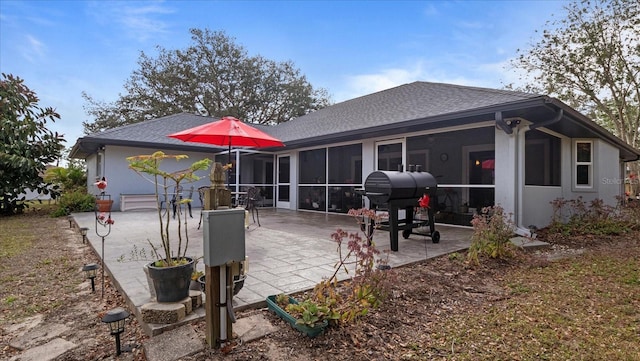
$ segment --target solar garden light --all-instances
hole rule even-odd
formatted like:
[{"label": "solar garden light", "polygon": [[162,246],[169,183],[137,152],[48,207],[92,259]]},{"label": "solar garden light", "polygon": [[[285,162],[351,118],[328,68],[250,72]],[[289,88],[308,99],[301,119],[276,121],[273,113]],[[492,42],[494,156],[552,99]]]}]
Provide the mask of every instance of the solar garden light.
[{"label": "solar garden light", "polygon": [[74,219],[72,215],[68,215],[67,218],[67,219],[69,222],[70,229],[71,228],[73,228],[73,219]]},{"label": "solar garden light", "polygon": [[128,347],[123,350],[120,343],[120,334],[124,332],[126,319],[131,315],[123,308],[116,308],[107,312],[103,318],[102,317],[102,322],[108,324],[110,330],[110,334],[115,336],[116,348],[116,355],[120,355],[124,351],[131,351]]},{"label": "solar garden light", "polygon": [[95,263],[91,263],[89,264],[85,264],[82,269],[83,272],[85,272],[85,277],[91,280],[92,292],[95,292],[95,284],[94,280],[96,276],[99,266]]},{"label": "solar garden light", "polygon": [[81,229],[80,227],[80,232],[83,238],[83,244],[86,243],[87,237],[87,233],[89,229],[88,227],[82,227]]}]

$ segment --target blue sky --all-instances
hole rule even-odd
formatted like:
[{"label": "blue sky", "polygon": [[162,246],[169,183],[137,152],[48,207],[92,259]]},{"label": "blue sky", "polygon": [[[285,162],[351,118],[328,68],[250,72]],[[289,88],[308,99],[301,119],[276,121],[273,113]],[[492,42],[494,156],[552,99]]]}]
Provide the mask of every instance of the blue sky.
[{"label": "blue sky", "polygon": [[99,101],[115,101],[124,90],[123,85],[136,68],[141,50],[153,57],[157,46],[172,49],[186,48],[190,43],[189,28],[197,28],[223,31],[246,49],[249,55],[260,55],[274,61],[292,61],[314,86],[327,89],[335,103],[413,81],[426,81],[499,88],[518,79],[518,74],[504,67],[519,49],[526,48],[537,39],[546,22],[562,16],[566,1],[539,0],[535,1],[126,1],[34,1],[0,0],[0,72],[19,76],[40,98],[39,106],[56,108],[62,118],[50,127],[66,136],[68,148],[82,135],[82,122],[90,120],[83,110],[85,103],[80,94],[84,91]]}]

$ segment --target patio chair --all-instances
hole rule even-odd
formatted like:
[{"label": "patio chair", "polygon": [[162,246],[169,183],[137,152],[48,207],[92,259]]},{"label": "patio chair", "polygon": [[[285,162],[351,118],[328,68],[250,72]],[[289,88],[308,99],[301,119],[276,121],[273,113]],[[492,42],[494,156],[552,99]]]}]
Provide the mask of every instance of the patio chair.
[{"label": "patio chair", "polygon": [[192,213],[192,208],[191,204],[194,190],[194,186],[190,186],[188,193],[183,194],[183,188],[184,187],[180,186],[176,188],[174,186],[174,191],[172,195],[171,201],[173,212],[173,218],[175,219],[178,206],[181,206],[180,202],[185,198],[191,200],[186,203],[190,218],[193,218]]},{"label": "patio chair", "polygon": [[173,217],[175,220],[177,210],[178,202],[179,198],[181,201],[182,197],[182,193],[183,189],[182,186],[177,186],[179,187],[174,187],[174,191],[171,195],[171,200],[170,202],[172,206],[173,213]]},{"label": "patio chair", "polygon": [[245,206],[245,210],[250,211],[252,215],[253,222],[256,223],[256,218],[258,226],[260,226],[258,207],[262,201],[262,197],[258,188],[254,187],[250,187],[247,189],[247,193],[244,208]]},{"label": "patio chair", "polygon": [[211,187],[207,186],[202,186],[197,189],[200,202],[201,205],[200,218],[198,226],[198,231],[200,229],[203,217],[204,203],[205,195],[207,191]]}]

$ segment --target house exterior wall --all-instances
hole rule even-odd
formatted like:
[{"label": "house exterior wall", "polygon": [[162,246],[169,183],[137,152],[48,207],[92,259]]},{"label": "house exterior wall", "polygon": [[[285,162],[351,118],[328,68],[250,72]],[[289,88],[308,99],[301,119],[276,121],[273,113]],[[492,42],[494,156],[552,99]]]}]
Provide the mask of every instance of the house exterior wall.
[{"label": "house exterior wall", "polygon": [[594,145],[594,153],[593,188],[589,189],[579,190],[574,187],[574,177],[573,168],[575,167],[573,149],[574,139],[562,138],[562,148],[561,187],[524,186],[522,193],[523,208],[521,226],[527,227],[533,225],[539,228],[547,226],[551,223],[553,214],[553,207],[551,203],[556,199],[575,200],[580,196],[585,203],[597,199],[602,199],[606,205],[616,206],[617,198],[622,192],[622,182],[620,176],[620,167],[619,152],[616,148],[601,140],[593,139]]},{"label": "house exterior wall", "polygon": [[517,218],[518,205],[517,202],[516,185],[519,180],[518,173],[519,172],[518,165],[519,155],[520,151],[518,142],[520,137],[517,131],[512,134],[507,134],[499,128],[495,128],[495,204],[502,206],[506,214],[510,214]]},{"label": "house exterior wall", "polygon": [[551,203],[554,199],[561,198],[563,194],[562,187],[524,186],[522,199],[524,205],[522,219],[519,226],[526,228],[533,226],[539,228],[543,228],[551,223],[553,214],[553,209]]},{"label": "house exterior wall", "polygon": [[524,132],[521,132],[521,153],[520,162],[522,181],[519,186],[520,191],[519,206],[520,217],[516,226],[523,228],[529,228],[533,226],[539,229],[548,226],[552,220],[553,210],[551,202],[556,199],[565,197],[571,190],[572,179],[570,166],[572,157],[572,142],[570,138],[555,134],[560,138],[561,146],[560,186],[539,186],[525,185],[524,180],[524,157],[525,147]]},{"label": "house exterior wall", "polygon": [[[593,188],[585,190],[577,189],[573,186],[574,181],[572,172],[571,184],[572,186],[565,198],[572,199],[576,199],[581,196],[584,202],[589,202],[596,199],[602,199],[605,204],[612,206],[617,204],[617,198],[623,193],[623,180],[620,176],[621,165],[620,161],[619,152],[615,147],[599,139],[592,139],[593,143],[594,162],[593,177]],[[575,167],[572,157],[571,170]]]},{"label": "house exterior wall", "polygon": [[[162,169],[169,171],[175,171],[188,167],[192,162],[206,158],[213,159],[213,154],[198,153],[192,152],[178,152],[159,149],[151,149],[131,147],[113,146],[108,146],[105,151],[104,169],[108,184],[107,191],[111,196],[114,201],[113,208],[115,210],[120,208],[120,194],[155,194],[155,189],[154,184],[141,178],[140,176],[128,167],[127,157],[144,154],[151,154],[157,150],[161,150],[168,154],[187,154],[189,158],[177,162],[170,160],[163,162]],[[183,183],[183,189],[189,189],[192,184],[196,190],[199,186],[210,185],[209,171],[203,171],[196,174],[202,178],[198,181],[193,183]],[[197,192],[194,191],[193,202],[193,207],[202,207],[197,196]],[[98,193],[97,187],[93,186],[93,177],[89,187],[89,192],[94,194]],[[88,172],[93,168],[87,164]]]}]

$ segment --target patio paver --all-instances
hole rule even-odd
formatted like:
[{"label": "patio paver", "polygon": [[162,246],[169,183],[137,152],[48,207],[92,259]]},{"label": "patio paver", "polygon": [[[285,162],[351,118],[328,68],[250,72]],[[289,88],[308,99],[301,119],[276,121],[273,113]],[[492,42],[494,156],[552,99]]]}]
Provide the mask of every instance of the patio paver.
[{"label": "patio paver", "polygon": [[[335,243],[329,237],[338,227],[354,233],[358,230],[356,221],[347,215],[323,214],[266,208],[260,210],[261,228],[253,223],[246,232],[246,254],[249,260],[249,271],[243,289],[233,298],[234,309],[262,306],[267,296],[280,293],[293,293],[310,289],[319,281],[332,275],[338,256]],[[115,221],[110,234],[104,239],[104,264],[114,283],[123,294],[130,308],[140,317],[140,306],[150,301],[149,286],[142,266],[152,260],[128,260],[133,247],[149,249],[148,240],[157,240],[158,226],[157,212],[149,211],[112,212],[112,217]],[[460,227],[436,225],[436,229],[441,233],[440,243],[434,245],[429,237],[412,235],[407,239],[399,238],[399,251],[388,253],[388,262],[393,268],[469,248],[471,229]],[[88,240],[99,256],[102,252],[102,237],[97,237],[94,212],[72,214],[79,227],[89,227]],[[188,218],[189,238],[189,254],[197,257],[203,254],[203,229],[197,230],[199,210],[193,209],[194,218]],[[390,246],[388,231],[377,231],[373,240],[381,251],[389,250]],[[163,325],[143,325],[148,334],[156,334],[162,332]],[[201,308],[183,321],[190,322],[195,318],[204,316]],[[100,276],[97,277],[96,292],[100,292]],[[348,277],[343,272],[339,272],[340,280]],[[205,269],[201,261],[197,268]]]}]

